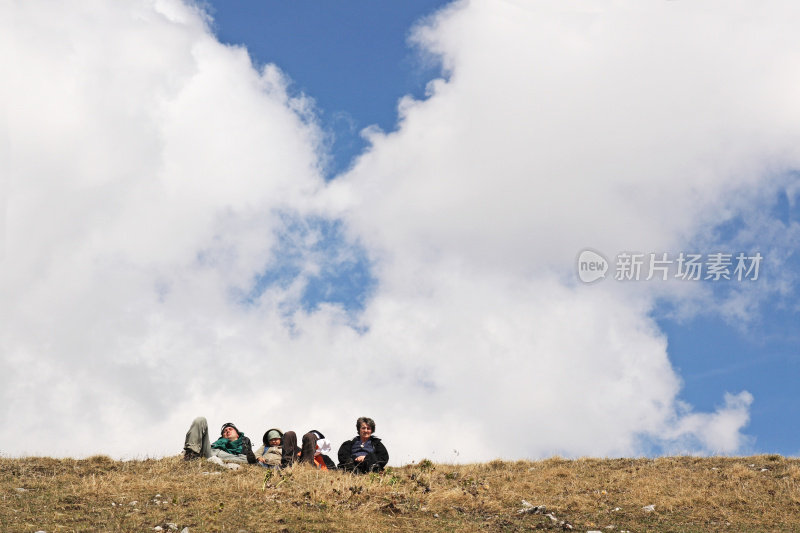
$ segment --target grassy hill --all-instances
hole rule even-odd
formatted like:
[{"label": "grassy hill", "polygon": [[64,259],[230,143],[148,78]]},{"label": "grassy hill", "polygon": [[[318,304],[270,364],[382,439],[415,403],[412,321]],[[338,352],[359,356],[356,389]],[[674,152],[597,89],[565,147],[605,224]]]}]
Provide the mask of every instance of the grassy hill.
[{"label": "grassy hill", "polygon": [[656,459],[557,459],[463,465],[434,464],[428,461],[389,470],[381,475],[355,476],[337,472],[319,472],[304,466],[277,472],[246,465],[236,472],[202,461],[184,462],[179,458],[118,462],[102,455],[83,460],[40,458],[0,459],[0,528],[3,532],[132,531],[224,531],[228,532],[373,531],[592,531],[725,532],[800,531],[800,460],[773,455],[736,458],[669,457]]}]

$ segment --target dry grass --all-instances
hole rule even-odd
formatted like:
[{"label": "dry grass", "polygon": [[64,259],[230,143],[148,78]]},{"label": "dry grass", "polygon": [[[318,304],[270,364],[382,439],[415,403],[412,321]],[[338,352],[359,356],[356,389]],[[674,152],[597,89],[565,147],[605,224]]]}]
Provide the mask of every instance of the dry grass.
[{"label": "dry grass", "polygon": [[[82,460],[38,458],[0,459],[0,530],[5,531],[153,531],[157,525],[165,530],[189,528],[190,532],[221,531],[237,532],[282,531],[493,531],[562,530],[572,525],[573,530],[687,532],[727,531],[731,532],[800,531],[800,460],[773,455],[739,458],[588,459],[503,462],[469,465],[442,465],[423,461],[378,475],[357,476],[336,472],[320,472],[304,467],[270,473],[258,467],[244,467],[237,471],[224,470],[204,461],[186,463],[176,457],[154,460],[118,462],[102,456]],[[521,512],[523,499],[535,506],[546,505],[545,513]],[[647,512],[642,507],[653,504],[655,511]]]}]

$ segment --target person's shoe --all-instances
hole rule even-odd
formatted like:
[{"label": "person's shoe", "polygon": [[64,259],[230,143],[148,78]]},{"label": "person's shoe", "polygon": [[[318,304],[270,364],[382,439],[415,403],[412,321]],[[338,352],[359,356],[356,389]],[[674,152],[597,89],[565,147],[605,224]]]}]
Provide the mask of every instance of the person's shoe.
[{"label": "person's shoe", "polygon": [[184,458],[183,456],[184,461],[190,461],[198,459],[201,457],[200,453],[194,451],[188,448],[187,447],[184,451]]}]

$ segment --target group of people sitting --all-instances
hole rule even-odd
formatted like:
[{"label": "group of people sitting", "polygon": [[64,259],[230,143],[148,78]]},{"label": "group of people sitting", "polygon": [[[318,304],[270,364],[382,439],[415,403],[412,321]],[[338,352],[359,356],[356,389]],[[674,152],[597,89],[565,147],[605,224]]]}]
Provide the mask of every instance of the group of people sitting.
[{"label": "group of people sitting", "polygon": [[254,452],[250,440],[231,421],[222,425],[219,438],[212,443],[209,436],[207,420],[203,417],[198,417],[192,423],[186,435],[184,447],[184,460],[204,458],[220,465],[255,464],[268,468],[284,468],[297,463],[308,464],[322,470],[341,469],[357,473],[364,473],[383,470],[389,459],[388,451],[379,438],[373,436],[375,429],[375,421],[367,417],[358,418],[356,424],[358,436],[341,444],[338,451],[338,465],[325,453],[331,451],[331,444],[320,431],[312,430],[304,434],[299,447],[296,433],[292,431],[283,432],[275,427],[264,432],[261,446]]}]

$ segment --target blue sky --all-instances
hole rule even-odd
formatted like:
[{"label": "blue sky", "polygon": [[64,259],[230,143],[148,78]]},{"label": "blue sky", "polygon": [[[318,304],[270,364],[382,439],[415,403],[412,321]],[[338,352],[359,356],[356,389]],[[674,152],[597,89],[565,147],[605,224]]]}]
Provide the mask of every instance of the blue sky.
[{"label": "blue sky", "polygon": [[[213,424],[232,419],[251,436],[265,427],[318,428],[334,440],[350,438],[356,416],[374,417],[396,465],[426,457],[445,461],[680,453],[800,453],[798,286],[800,270],[800,107],[796,95],[800,58],[793,25],[800,7],[776,0],[754,21],[743,6],[670,2],[580,6],[557,1],[536,2],[441,2],[172,0],[64,7],[33,0],[0,8],[0,34],[18,53],[1,63],[0,99],[17,103],[0,120],[0,156],[13,156],[13,171],[0,185],[4,218],[0,283],[1,387],[6,425],[28,432],[30,445],[0,447],[3,454],[52,453],[46,443],[66,434],[63,455],[161,456],[177,452],[188,422],[202,414]],[[578,281],[575,258],[585,248],[612,258],[620,252],[763,254],[757,281]],[[108,428],[102,445],[73,430],[90,419]],[[509,428],[509,441],[499,448],[491,436],[497,427]],[[165,436],[161,443],[148,440],[142,426]]]},{"label": "blue sky", "polygon": [[274,63],[286,71],[292,81],[292,90],[305,93],[315,100],[320,123],[330,135],[332,159],[329,170],[330,177],[345,169],[366,145],[359,132],[366,126],[376,125],[387,132],[396,128],[396,109],[399,98],[407,94],[422,98],[426,82],[438,74],[439,66],[431,57],[425,57],[409,47],[407,39],[413,24],[449,2],[428,0],[411,0],[400,2],[366,2],[362,1],[326,2],[303,0],[295,2],[233,0],[229,2],[210,1],[208,10],[214,19],[214,30],[222,42],[246,46],[256,64]]}]

